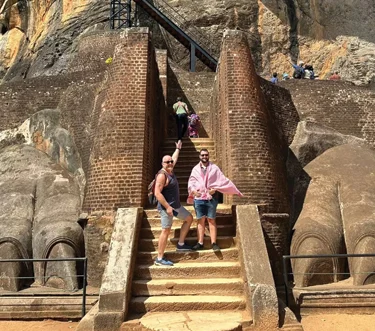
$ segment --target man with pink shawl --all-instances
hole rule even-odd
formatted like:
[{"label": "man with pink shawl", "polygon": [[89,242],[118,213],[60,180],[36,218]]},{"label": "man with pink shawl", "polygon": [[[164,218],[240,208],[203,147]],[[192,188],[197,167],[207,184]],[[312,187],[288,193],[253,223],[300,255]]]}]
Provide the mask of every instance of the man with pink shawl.
[{"label": "man with pink shawl", "polygon": [[211,239],[212,249],[219,252],[220,248],[216,242],[217,237],[216,212],[218,201],[215,195],[216,191],[226,194],[236,194],[240,196],[244,196],[242,194],[230,180],[224,176],[219,167],[209,161],[209,153],[207,149],[202,149],[199,154],[200,161],[192,170],[188,183],[189,200],[194,198],[194,208],[196,212],[196,216],[198,223],[198,243],[192,248],[195,250],[199,250],[203,249],[205,222],[206,216],[208,220]]}]

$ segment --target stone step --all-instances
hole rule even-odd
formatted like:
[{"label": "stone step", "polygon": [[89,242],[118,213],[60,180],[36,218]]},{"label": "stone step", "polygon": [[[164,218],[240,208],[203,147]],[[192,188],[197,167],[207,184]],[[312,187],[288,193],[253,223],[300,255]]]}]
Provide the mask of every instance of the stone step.
[{"label": "stone step", "polygon": [[[138,250],[141,252],[149,252],[156,251],[158,246],[158,239],[140,239],[138,245]],[[235,246],[235,240],[233,236],[217,236],[217,243],[220,247],[222,249],[233,247]],[[175,250],[178,242],[178,238],[170,238],[167,243],[166,250]],[[192,246],[197,243],[197,237],[188,237],[185,239],[185,243]],[[207,250],[211,248],[211,239],[208,237],[204,237],[204,246]]]},{"label": "stone step", "polygon": [[[208,143],[193,145],[194,144],[183,145],[183,146],[180,152],[181,155],[187,153],[195,153],[197,156],[201,149],[208,149],[210,156],[211,156],[215,154],[215,146],[213,142],[212,143]],[[176,150],[175,146],[163,146],[162,150],[162,154],[172,154]]]},{"label": "stone step", "polygon": [[132,282],[132,296],[159,296],[170,295],[168,296],[177,295],[216,295],[231,296],[244,294],[244,284],[241,278],[234,278],[230,279],[226,278],[220,278],[198,279],[187,278],[185,279],[166,279],[144,280],[137,280]]},{"label": "stone step", "polygon": [[[142,227],[160,227],[161,225],[160,217],[149,218],[145,217],[142,222]],[[216,220],[217,225],[227,225],[234,224],[233,217],[233,216],[229,214],[230,215],[217,215]],[[183,222],[175,217],[174,216],[172,226],[181,226]]]},{"label": "stone step", "polygon": [[348,314],[358,313],[363,314],[375,314],[375,289],[373,285],[368,285],[364,287],[356,286],[346,286],[340,287],[338,282],[335,285],[329,284],[333,288],[327,288],[327,285],[318,285],[305,288],[297,288],[293,289],[293,294],[298,306],[301,316],[306,316],[314,314],[335,314],[339,313]]},{"label": "stone step", "polygon": [[137,313],[150,312],[192,311],[211,310],[244,310],[246,306],[245,298],[241,296],[157,296],[153,297],[133,297],[130,302],[130,310]]},{"label": "stone step", "polygon": [[[231,260],[238,261],[238,249],[235,247],[223,249],[219,252],[215,252],[211,249],[204,250],[198,251],[185,252],[175,251],[166,251],[164,255],[168,259],[175,263],[182,261],[214,261],[223,260],[227,261]],[[138,252],[137,259],[137,263],[141,264],[146,263],[153,263],[157,256],[157,252],[155,251],[153,252]]]},{"label": "stone step", "polygon": [[[59,318],[63,319],[70,318],[82,318],[82,297],[80,296],[63,295],[59,296],[43,296],[39,295],[29,296],[1,296],[0,301],[0,319],[28,319]],[[98,300],[98,295],[94,296],[86,296],[86,312],[92,308]]]},{"label": "stone step", "polygon": [[[147,228],[142,228],[140,234],[140,238],[143,239],[150,239],[159,238],[161,234],[162,229],[159,225],[159,227]],[[234,225],[230,225],[217,225],[217,235],[220,236],[234,236],[235,234],[236,229]],[[170,231],[169,238],[179,238],[181,230],[181,226],[173,226]],[[187,236],[190,237],[197,237],[197,227],[198,226],[194,225],[189,229],[189,231]]]},{"label": "stone step", "polygon": [[[182,153],[182,151],[179,155],[176,167],[176,169],[180,169],[181,167],[188,168],[186,167],[191,167],[190,169],[197,164],[198,164],[199,160],[199,156],[198,152],[190,153]],[[210,156],[210,161],[214,163],[217,161],[214,155]],[[167,154],[169,153],[164,153]]]},{"label": "stone step", "polygon": [[[211,138],[184,138],[182,141],[183,146],[186,145],[194,145],[214,143],[214,140]],[[164,142],[163,146],[166,146],[171,145],[175,146],[176,139],[174,138],[168,138],[164,140]]]},{"label": "stone step", "polygon": [[[224,204],[218,204],[217,209],[217,218],[221,215],[225,215],[232,214],[232,205]],[[144,211],[144,215],[145,217],[156,218],[160,218],[160,214],[156,208],[151,208],[149,209],[145,209]],[[184,205],[185,208],[195,216],[195,211],[193,205]]]},{"label": "stone step", "polygon": [[188,262],[184,261],[171,266],[159,266],[147,264],[137,265],[134,272],[133,279],[160,279],[167,278],[165,279],[176,278],[185,279],[186,277],[193,278],[220,278],[218,277],[237,278],[240,276],[240,270],[241,268],[239,262],[226,261],[205,263],[199,262]]},{"label": "stone step", "polygon": [[245,330],[252,325],[252,318],[250,314],[247,310],[222,310],[217,312],[209,311],[189,311],[175,312],[171,311],[167,312],[149,312],[139,319],[139,315],[135,314],[130,314],[131,319],[123,323],[121,327],[121,331],[178,331],[182,330],[197,331],[236,331]]}]

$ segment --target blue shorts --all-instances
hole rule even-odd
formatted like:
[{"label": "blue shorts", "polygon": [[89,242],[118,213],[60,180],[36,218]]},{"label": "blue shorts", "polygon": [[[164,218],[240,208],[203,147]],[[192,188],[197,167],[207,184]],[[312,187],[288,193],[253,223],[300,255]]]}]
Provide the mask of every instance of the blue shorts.
[{"label": "blue shorts", "polygon": [[215,219],[216,217],[216,211],[218,203],[218,200],[214,199],[208,200],[194,200],[194,207],[196,214],[196,218],[199,219],[206,216],[211,219]]},{"label": "blue shorts", "polygon": [[185,221],[188,216],[192,214],[182,206],[181,207],[173,210],[173,215],[171,216],[163,209],[159,211],[159,212],[161,216],[161,223],[162,229],[171,228],[171,227],[173,223],[173,217],[175,216],[179,219]]}]

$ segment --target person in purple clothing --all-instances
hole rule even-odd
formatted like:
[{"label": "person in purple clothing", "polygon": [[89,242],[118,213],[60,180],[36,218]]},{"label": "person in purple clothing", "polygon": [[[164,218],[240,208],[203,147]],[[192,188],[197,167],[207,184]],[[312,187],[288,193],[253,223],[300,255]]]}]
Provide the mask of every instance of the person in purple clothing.
[{"label": "person in purple clothing", "polygon": [[200,120],[199,116],[197,114],[193,113],[188,117],[189,123],[188,130],[188,134],[190,138],[199,138],[199,134]]}]

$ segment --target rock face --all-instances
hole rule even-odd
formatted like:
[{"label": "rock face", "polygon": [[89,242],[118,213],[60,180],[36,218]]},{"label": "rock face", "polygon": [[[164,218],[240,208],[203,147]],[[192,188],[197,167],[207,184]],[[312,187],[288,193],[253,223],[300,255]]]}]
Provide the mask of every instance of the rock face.
[{"label": "rock face", "polygon": [[[373,253],[375,248],[375,234],[374,230],[375,220],[375,181],[375,152],[363,146],[343,145],[328,150],[308,164],[304,169],[310,178],[302,210],[294,227],[291,249],[291,255],[340,254],[360,254]],[[348,260],[348,268],[345,259],[340,258],[321,258],[299,259],[292,261],[292,266],[296,286],[309,286],[334,282],[343,279],[342,273],[349,271],[355,285],[363,285],[375,282],[374,276],[375,266],[373,258],[360,257]]]},{"label": "rock face", "polygon": [[333,147],[346,144],[362,145],[366,145],[366,142],[362,139],[348,135],[344,135],[328,127],[312,122],[301,121],[298,124],[295,136],[290,148],[299,161],[302,167],[306,166],[308,163],[327,150]]},{"label": "rock face", "polygon": [[97,24],[106,20],[109,15],[109,2],[81,0],[46,1],[42,0],[31,1],[21,0],[2,0],[1,4],[5,5],[0,22],[2,26],[2,35],[0,39],[0,53],[5,55],[0,61],[6,80],[44,75],[54,75],[65,71],[75,51],[75,38],[88,28],[95,29]]},{"label": "rock face", "polygon": [[[300,59],[313,65],[320,78],[326,79],[332,71],[338,70],[342,78],[362,85],[375,81],[373,70],[375,59],[375,40],[374,27],[375,5],[373,1],[367,0],[356,2],[351,1],[275,0],[164,0],[174,9],[187,19],[182,28],[195,27],[206,35],[219,47],[224,29],[237,29],[245,31],[248,36],[257,71],[267,78],[273,71],[293,73],[289,60],[296,61]],[[52,1],[0,0],[0,4],[5,4],[0,17],[1,32],[0,41],[0,65],[6,80],[22,77],[57,74],[65,71],[75,51],[75,41],[84,31],[109,27],[109,1],[68,0]],[[167,46],[172,57],[181,64],[187,65],[187,51],[170,36],[155,29],[154,37],[157,45]],[[155,5],[162,0],[154,0]]]}]

